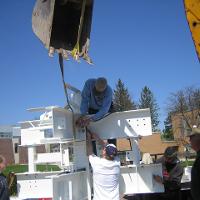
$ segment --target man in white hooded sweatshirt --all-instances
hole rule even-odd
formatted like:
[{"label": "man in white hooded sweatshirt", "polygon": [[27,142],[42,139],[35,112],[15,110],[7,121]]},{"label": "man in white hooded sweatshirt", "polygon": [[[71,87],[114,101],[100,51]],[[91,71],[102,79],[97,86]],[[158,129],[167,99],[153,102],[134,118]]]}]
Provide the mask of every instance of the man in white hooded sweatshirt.
[{"label": "man in white hooded sweatshirt", "polygon": [[[99,138],[97,134],[91,133],[90,130],[87,134],[88,146],[87,144],[88,150],[89,161],[92,167],[93,173],[93,184],[94,196],[93,200],[119,200],[119,184],[120,166],[120,162],[118,157],[117,156],[117,149],[115,145],[113,144],[108,144],[104,143],[104,141]],[[97,156],[93,154],[92,149],[91,138],[96,139],[103,147],[102,154],[102,158]]]}]

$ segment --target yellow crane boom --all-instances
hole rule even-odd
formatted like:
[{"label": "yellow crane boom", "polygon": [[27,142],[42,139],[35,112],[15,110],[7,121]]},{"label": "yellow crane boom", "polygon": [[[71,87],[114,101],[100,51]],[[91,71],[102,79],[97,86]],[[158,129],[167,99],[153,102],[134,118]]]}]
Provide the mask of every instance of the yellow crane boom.
[{"label": "yellow crane boom", "polygon": [[184,0],[184,3],[186,15],[187,19],[190,29],[194,43],[198,58],[200,62],[200,0]]}]

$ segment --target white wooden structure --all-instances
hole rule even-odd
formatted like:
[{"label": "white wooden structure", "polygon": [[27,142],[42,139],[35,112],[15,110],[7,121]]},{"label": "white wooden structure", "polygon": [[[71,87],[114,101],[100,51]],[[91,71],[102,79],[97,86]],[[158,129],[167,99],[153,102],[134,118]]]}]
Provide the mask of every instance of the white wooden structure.
[{"label": "white wooden structure", "polygon": [[[45,112],[40,116],[40,120],[29,121],[21,122],[21,145],[28,147],[29,170],[25,173],[17,174],[18,196],[19,199],[48,198],[55,200],[72,200],[91,199],[91,177],[88,160],[86,153],[85,128],[78,128],[74,126],[74,121],[78,116],[78,112],[74,119],[71,111],[66,109],[55,106],[43,108],[41,109]],[[133,165],[125,166],[121,166],[120,189],[120,193],[126,194],[141,193],[163,192],[164,189],[162,185],[158,184],[153,180],[152,175],[155,174],[162,175],[161,165],[157,164],[152,164],[148,165],[140,164],[140,155],[137,143],[137,139],[139,135],[144,136],[152,134],[151,129],[151,122],[149,109],[144,109],[140,110],[134,110],[130,111],[113,113],[98,121],[91,123],[89,128],[98,134],[102,139],[121,138],[130,138],[132,145],[132,154]],[[56,163],[61,167],[62,171],[58,172],[51,172],[45,173],[36,171],[36,163]],[[36,147],[40,145],[45,145],[46,149],[51,149],[48,147],[52,144],[57,144],[59,147],[59,152],[50,152],[39,154],[36,153]]]}]

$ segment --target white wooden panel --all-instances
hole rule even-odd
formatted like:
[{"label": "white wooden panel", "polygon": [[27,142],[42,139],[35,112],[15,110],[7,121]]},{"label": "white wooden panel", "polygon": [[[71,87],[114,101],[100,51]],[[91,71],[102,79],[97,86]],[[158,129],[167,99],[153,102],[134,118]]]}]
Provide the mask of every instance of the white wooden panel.
[{"label": "white wooden panel", "polygon": [[88,164],[88,158],[86,154],[86,148],[85,141],[81,141],[83,142],[75,142],[74,145],[74,162],[76,166],[74,167],[77,169],[79,169],[86,168]]},{"label": "white wooden panel", "polygon": [[54,137],[57,138],[72,139],[73,137],[73,118],[72,112],[67,110],[63,108],[53,108],[52,113],[53,111],[53,117]]},{"label": "white wooden panel", "polygon": [[44,139],[44,132],[37,129],[31,128],[29,129],[22,129],[21,132],[21,145],[30,145],[39,144],[41,139]]},{"label": "white wooden panel", "polygon": [[77,172],[75,173],[71,173],[66,175],[62,175],[58,177],[55,176],[53,179],[54,186],[53,188],[54,200],[80,200],[87,199],[87,191],[86,172]]},{"label": "white wooden panel", "polygon": [[162,176],[162,168],[161,164],[152,164],[150,165],[143,165],[137,166],[121,167],[120,187],[120,193],[128,194],[141,193],[147,193],[160,192],[164,192],[164,188],[162,184],[157,183],[153,178],[153,174]]},{"label": "white wooden panel", "polygon": [[18,189],[18,196],[20,199],[43,198],[52,198],[53,196],[53,187],[52,180],[49,178],[45,178],[45,174],[41,175],[33,174],[26,174],[22,175],[17,175],[17,179],[18,179],[17,183]]},{"label": "white wooden panel", "polygon": [[59,152],[56,152],[52,153],[38,153],[37,156],[37,161],[36,159],[35,163],[51,163],[60,162],[61,164],[62,160],[62,154]]},{"label": "white wooden panel", "polygon": [[121,112],[116,112],[109,115],[98,121],[90,123],[89,129],[95,132],[103,139],[115,138],[134,137],[138,137],[138,135],[144,136],[151,135],[152,133],[150,110],[148,109],[141,109],[139,110],[133,110]]}]

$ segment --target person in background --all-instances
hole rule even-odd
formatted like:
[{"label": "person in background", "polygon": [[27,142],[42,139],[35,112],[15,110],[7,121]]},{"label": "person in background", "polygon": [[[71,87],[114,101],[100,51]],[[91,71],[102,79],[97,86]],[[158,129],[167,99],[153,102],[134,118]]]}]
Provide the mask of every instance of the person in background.
[{"label": "person in background", "polygon": [[4,176],[2,172],[6,167],[6,160],[4,156],[0,155],[0,200],[10,200],[9,195],[9,191],[6,177]]},{"label": "person in background", "polygon": [[194,128],[192,132],[188,135],[189,137],[191,146],[194,151],[196,151],[197,154],[196,159],[192,167],[191,176],[191,194],[193,198],[193,200],[200,200],[200,129],[196,128]]},{"label": "person in background", "polygon": [[[118,200],[120,199],[119,194],[119,184],[120,166],[120,162],[118,157],[117,156],[117,149],[115,145],[113,144],[108,144],[99,138],[97,134],[89,132],[88,130],[87,135],[87,152],[89,157],[89,161],[91,165],[93,172],[93,184],[94,196],[93,200]],[[102,154],[102,158],[95,155],[92,151],[92,145],[91,140],[92,138],[97,140],[102,146],[103,147]]]},{"label": "person in background", "polygon": [[163,178],[158,175],[155,175],[153,176],[156,182],[157,181],[159,183],[164,185],[165,193],[163,194],[157,194],[156,197],[153,198],[156,199],[163,200],[161,199],[172,200],[179,199],[180,192],[181,186],[181,181],[183,173],[183,168],[181,165],[180,161],[177,156],[177,152],[175,147],[167,147],[164,153],[164,156],[156,163],[162,163],[163,173]]}]

